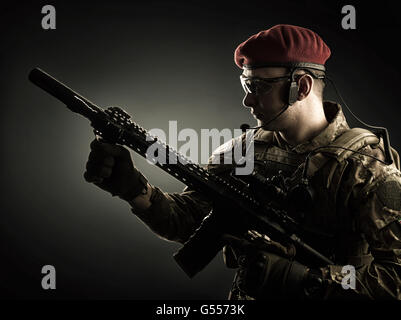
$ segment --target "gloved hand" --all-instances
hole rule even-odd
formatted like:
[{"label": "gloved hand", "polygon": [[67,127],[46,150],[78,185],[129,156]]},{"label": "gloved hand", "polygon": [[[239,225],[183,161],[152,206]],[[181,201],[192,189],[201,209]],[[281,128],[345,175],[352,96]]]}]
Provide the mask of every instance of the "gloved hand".
[{"label": "gloved hand", "polygon": [[225,241],[231,245],[238,256],[238,263],[239,267],[236,278],[236,284],[238,288],[247,295],[257,299],[282,298],[306,298],[310,296],[312,291],[314,295],[317,290],[322,288],[322,281],[319,275],[319,271],[312,270],[305,266],[293,260],[295,253],[295,248],[287,247],[273,241],[260,240],[255,242],[244,239],[240,239],[229,235],[224,236]]},{"label": "gloved hand", "polygon": [[135,167],[131,158],[130,152],[122,146],[107,143],[96,139],[91,142],[90,147],[91,151],[89,155],[84,176],[85,180],[94,184],[106,191],[127,201],[131,201],[137,196],[143,193],[147,186],[147,180]]}]

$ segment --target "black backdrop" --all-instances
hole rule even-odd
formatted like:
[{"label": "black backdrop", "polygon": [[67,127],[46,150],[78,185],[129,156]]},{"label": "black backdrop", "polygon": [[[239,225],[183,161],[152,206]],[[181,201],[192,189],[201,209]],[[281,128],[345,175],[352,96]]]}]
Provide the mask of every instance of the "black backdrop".
[{"label": "black backdrop", "polygon": [[[385,126],[389,129],[392,145],[401,151],[398,102],[400,85],[399,58],[397,48],[401,28],[395,1],[368,2],[302,1],[255,1],[233,2],[191,1],[148,1],[138,3],[123,1],[43,1],[2,4],[1,13],[1,147],[0,280],[1,296],[7,298],[72,299],[226,299],[234,271],[225,269],[220,255],[197,277],[190,281],[171,257],[180,245],[159,239],[130,212],[128,205],[85,182],[82,176],[93,135],[86,120],[68,111],[62,104],[27,81],[27,73],[34,67],[39,66],[101,106],[122,105],[145,128],[160,128],[168,132],[168,120],[176,120],[179,129],[192,128],[200,133],[201,128],[238,128],[243,122],[254,123],[248,112],[241,104],[243,94],[238,79],[240,71],[233,62],[233,52],[237,45],[254,33],[282,22],[310,28],[322,36],[333,52],[326,66],[348,104],[366,123]],[[179,192],[185,186],[134,154],[136,164],[154,184],[169,192]],[[342,30],[341,25],[341,7],[352,3],[356,9],[356,30]],[[56,9],[56,30],[42,30],[41,25],[41,7],[51,3]],[[52,264],[56,269],[56,290],[43,290],[41,286],[41,267]],[[330,86],[327,91],[327,99],[338,100]],[[346,112],[352,126],[357,125]]]}]

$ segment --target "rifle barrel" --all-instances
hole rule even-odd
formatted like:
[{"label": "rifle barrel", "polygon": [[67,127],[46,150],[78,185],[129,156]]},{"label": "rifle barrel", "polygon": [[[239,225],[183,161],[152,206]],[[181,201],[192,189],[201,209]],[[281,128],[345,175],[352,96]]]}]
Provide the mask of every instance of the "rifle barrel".
[{"label": "rifle barrel", "polygon": [[39,68],[33,68],[30,72],[28,77],[30,81],[62,102],[72,111],[78,113],[91,120],[98,114],[104,112],[101,108],[97,106],[93,103],[71,89],[50,75]]}]

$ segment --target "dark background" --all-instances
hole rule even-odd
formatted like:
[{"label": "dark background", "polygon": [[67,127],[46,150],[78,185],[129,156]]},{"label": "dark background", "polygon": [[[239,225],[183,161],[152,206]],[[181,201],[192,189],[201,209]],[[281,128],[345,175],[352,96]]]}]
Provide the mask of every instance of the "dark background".
[{"label": "dark background", "polygon": [[[238,128],[242,122],[254,123],[248,112],[241,104],[243,93],[238,80],[240,71],[233,62],[233,52],[238,44],[259,31],[280,23],[286,23],[311,28],[324,39],[333,52],[326,68],[348,104],[366,123],[388,127],[393,147],[401,150],[399,98],[400,79],[398,48],[400,25],[396,1],[360,2],[266,0],[262,2],[148,1],[137,3],[125,1],[42,1],[1,4],[1,78],[0,137],[1,141],[0,290],[2,298],[72,299],[226,299],[234,271],[225,269],[220,253],[208,268],[191,281],[171,258],[180,245],[162,240],[155,235],[131,213],[128,205],[84,181],[83,174],[93,134],[86,120],[70,112],[58,101],[27,81],[28,72],[34,67],[40,67],[100,106],[116,105],[124,107],[140,125],[146,128],[161,128],[167,132],[169,119],[178,121],[178,129],[193,128],[199,133],[201,128]],[[133,153],[136,164],[153,183],[168,192],[179,192],[184,186],[157,168],[151,166]],[[341,25],[341,7],[352,3],[356,9],[357,30],[342,30]],[[41,7],[50,3],[56,7],[56,30],[42,30],[41,25]],[[44,291],[41,287],[41,267],[52,264],[56,269],[57,289]],[[329,86],[326,97],[331,100],[338,100]],[[351,125],[358,125],[345,111]]]}]

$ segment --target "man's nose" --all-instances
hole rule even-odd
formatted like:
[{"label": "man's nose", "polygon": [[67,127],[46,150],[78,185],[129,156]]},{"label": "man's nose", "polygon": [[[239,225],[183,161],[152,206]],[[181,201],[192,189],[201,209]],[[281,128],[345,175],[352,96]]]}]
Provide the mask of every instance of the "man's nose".
[{"label": "man's nose", "polygon": [[256,104],[257,103],[255,95],[251,93],[246,93],[246,94],[243,100],[243,106],[249,108],[253,108]]}]

